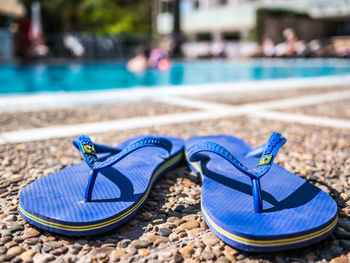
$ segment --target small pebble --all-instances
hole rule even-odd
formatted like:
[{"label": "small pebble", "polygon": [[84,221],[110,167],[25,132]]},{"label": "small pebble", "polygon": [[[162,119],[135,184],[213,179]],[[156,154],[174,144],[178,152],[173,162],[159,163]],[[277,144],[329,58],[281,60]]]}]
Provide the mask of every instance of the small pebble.
[{"label": "small pebble", "polygon": [[184,261],[183,260],[183,258],[181,254],[180,253],[176,253],[173,258],[174,262],[177,263]]},{"label": "small pebble", "polygon": [[43,252],[47,253],[51,251],[52,249],[52,247],[50,246],[44,246],[42,249]]},{"label": "small pebble", "polygon": [[40,232],[37,230],[33,228],[29,228],[31,229],[27,229],[24,234],[25,238],[36,237],[40,235]]},{"label": "small pebble", "polygon": [[29,250],[27,251],[26,251],[21,254],[21,258],[23,262],[31,262],[33,257],[35,253],[33,250]]},{"label": "small pebble", "polygon": [[143,212],[141,215],[141,219],[144,221],[148,221],[152,220],[153,216],[150,212]]},{"label": "small pebble", "polygon": [[180,250],[181,253],[184,258],[191,258],[191,257],[194,252],[194,245],[192,244],[190,245],[188,245],[184,247]]},{"label": "small pebble", "polygon": [[126,254],[126,251],[124,250],[113,250],[111,253],[110,258],[112,262],[117,261]]},{"label": "small pebble", "polygon": [[22,248],[18,246],[14,246],[14,247],[9,248],[7,252],[7,255],[10,257],[14,257],[21,254],[23,252],[23,248]]},{"label": "small pebble", "polygon": [[350,232],[348,232],[345,230],[339,227],[338,227],[335,232],[335,234],[338,238],[343,239],[350,240]]},{"label": "small pebble", "polygon": [[150,252],[149,249],[145,248],[140,248],[142,249],[138,249],[138,254],[142,256],[146,256],[149,255]]},{"label": "small pebble", "polygon": [[203,259],[207,261],[210,260],[214,259],[215,255],[211,252],[209,251],[203,251],[201,255],[203,258]]},{"label": "small pebble", "polygon": [[15,225],[9,228],[8,227],[8,231],[12,232],[10,233],[15,233],[15,232],[24,230],[24,226],[21,224],[15,224]]},{"label": "small pebble", "polygon": [[195,228],[199,226],[198,222],[195,220],[191,220],[189,221],[184,223],[180,225],[180,228],[185,230],[189,230]]},{"label": "small pebble", "polygon": [[172,231],[168,228],[160,228],[158,232],[161,236],[169,236],[170,235]]},{"label": "small pebble", "polygon": [[33,247],[35,253],[40,253],[42,248],[42,245],[43,244],[39,243],[35,245],[34,248]]},{"label": "small pebble", "polygon": [[178,237],[176,233],[171,233],[169,236],[169,240],[172,241],[177,241],[178,239]]},{"label": "small pebble", "polygon": [[340,196],[345,202],[349,200],[349,195],[345,193],[341,193]]},{"label": "small pebble", "polygon": [[10,215],[8,216],[3,220],[6,222],[12,222],[17,220],[17,217],[14,215]]},{"label": "small pebble", "polygon": [[164,223],[164,219],[160,218],[153,220],[152,223],[158,225],[156,224],[160,224]]},{"label": "small pebble", "polygon": [[129,245],[131,241],[128,239],[124,239],[120,241],[119,240],[117,247],[121,248],[125,248]]},{"label": "small pebble", "polygon": [[24,240],[24,244],[25,243],[29,245],[34,245],[42,242],[41,241],[39,238],[33,237],[32,238],[28,238]]},{"label": "small pebble", "polygon": [[153,243],[153,246],[156,247],[160,245],[162,243],[167,243],[169,242],[169,238],[167,237],[161,236],[157,236],[157,237]]},{"label": "small pebble", "polygon": [[330,262],[331,263],[349,263],[349,262],[348,258],[344,256],[340,256],[340,257],[333,258]]},{"label": "small pebble", "polygon": [[131,246],[135,247],[137,249],[142,248],[146,248],[151,245],[152,245],[153,242],[149,240],[135,240],[131,242]]},{"label": "small pebble", "polygon": [[219,241],[219,239],[212,233],[208,233],[204,234],[204,235],[202,239],[204,243],[204,244],[210,247],[211,247],[218,243]]},{"label": "small pebble", "polygon": [[226,257],[223,256],[219,257],[216,261],[216,263],[230,263],[230,262]]},{"label": "small pebble", "polygon": [[135,255],[136,254],[138,250],[134,247],[128,247],[127,249],[126,247],[126,252],[131,255]]},{"label": "small pebble", "polygon": [[71,247],[71,253],[74,255],[76,255],[81,251],[82,247],[82,246],[78,244]]}]

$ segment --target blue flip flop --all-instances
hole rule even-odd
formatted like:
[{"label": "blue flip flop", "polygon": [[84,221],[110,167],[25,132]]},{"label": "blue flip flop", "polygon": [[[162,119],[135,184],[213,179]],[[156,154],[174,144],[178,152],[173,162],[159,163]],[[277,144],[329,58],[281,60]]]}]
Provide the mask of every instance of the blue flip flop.
[{"label": "blue flip flop", "polygon": [[126,141],[115,148],[110,146],[93,144],[89,137],[82,135],[73,140],[73,144],[82,154],[85,161],[58,171],[35,181],[24,188],[21,192],[19,198],[19,211],[23,218],[32,224],[40,228],[68,236],[80,236],[98,234],[114,229],[129,220],[141,208],[148,196],[151,188],[157,178],[180,163],[183,158],[184,141],[178,138],[149,136],[137,137]]},{"label": "blue flip flop", "polygon": [[201,208],[203,216],[211,230],[226,243],[243,251],[266,252],[285,250],[307,246],[320,241],[329,236],[336,227],[337,219],[337,206],[335,202],[329,195],[300,177],[273,163],[279,149],[287,140],[275,131],[266,144],[254,149],[242,140],[233,136],[223,135],[190,138],[185,144],[185,152],[190,168],[202,179],[201,202]]}]

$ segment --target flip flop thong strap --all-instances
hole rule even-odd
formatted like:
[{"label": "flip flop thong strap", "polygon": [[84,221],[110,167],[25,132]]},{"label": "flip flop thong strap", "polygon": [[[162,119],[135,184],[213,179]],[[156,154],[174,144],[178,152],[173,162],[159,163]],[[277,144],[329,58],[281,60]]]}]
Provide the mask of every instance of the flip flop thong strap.
[{"label": "flip flop thong strap", "polygon": [[266,144],[266,143],[263,144],[251,150],[245,154],[245,157],[261,157],[265,148]]},{"label": "flip flop thong strap", "polygon": [[91,169],[92,167],[90,166],[97,158],[96,154],[105,153],[109,153],[116,154],[122,151],[123,149],[106,145],[98,144],[94,144],[88,136],[84,135],[81,135],[77,137],[72,141],[73,146],[81,152],[84,159]]},{"label": "flip flop thong strap", "polygon": [[[101,145],[94,145],[92,141],[89,137],[85,135],[77,136],[73,141],[73,146],[79,150],[88,166],[91,168],[91,174],[90,174],[85,194],[85,201],[87,202],[91,201],[92,191],[98,172],[101,170],[114,165],[128,155],[133,152],[139,149],[146,147],[159,147],[165,149],[170,154],[172,147],[171,141],[163,137],[158,137],[150,136],[144,137],[131,143],[123,149],[114,148],[109,146]],[[113,152],[113,148],[116,154],[110,156],[103,161],[99,160],[96,152]]]},{"label": "flip flop thong strap", "polygon": [[102,153],[109,153],[116,154],[122,151],[124,149],[119,148],[106,145],[100,144],[98,144],[94,143],[94,147],[97,154]]},{"label": "flip flop thong strap", "polygon": [[189,148],[187,152],[189,160],[192,162],[202,161],[207,159],[209,157],[203,156],[202,152],[211,152],[217,154],[225,159],[236,168],[241,172],[250,177],[252,182],[252,188],[254,203],[254,208],[255,212],[262,212],[262,203],[260,181],[259,179],[267,173],[271,167],[274,159],[280,149],[287,140],[280,134],[274,131],[270,137],[268,141],[265,145],[262,155],[260,158],[256,168],[250,169],[242,163],[229,151],[221,145],[210,141],[201,141],[193,145]]}]

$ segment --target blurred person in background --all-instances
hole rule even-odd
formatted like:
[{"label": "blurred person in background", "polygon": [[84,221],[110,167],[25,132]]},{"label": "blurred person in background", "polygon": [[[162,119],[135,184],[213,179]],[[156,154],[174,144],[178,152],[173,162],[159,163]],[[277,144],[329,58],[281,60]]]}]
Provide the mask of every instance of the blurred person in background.
[{"label": "blurred person in background", "polygon": [[325,53],[321,43],[319,40],[316,39],[311,41],[308,44],[308,56],[311,57],[324,57]]},{"label": "blurred person in background", "polygon": [[306,52],[306,44],[302,41],[299,40],[294,30],[290,28],[288,28],[283,31],[283,36],[285,39],[285,41],[276,45],[275,50],[275,52],[276,56],[281,57],[304,57]]},{"label": "blurred person in background", "polygon": [[261,48],[261,52],[264,57],[274,57],[275,55],[275,44],[271,38],[269,37],[265,37],[262,44]]},{"label": "blurred person in background", "polygon": [[325,54],[326,57],[336,57],[336,55],[335,48],[333,43],[330,42],[328,43],[324,46]]},{"label": "blurred person in background", "polygon": [[225,43],[222,39],[218,41],[213,42],[210,48],[210,53],[212,57],[217,58],[225,58],[226,56],[225,51],[225,47],[226,47]]},{"label": "blurred person in background", "polygon": [[166,70],[170,69],[171,65],[170,59],[169,58],[169,54],[173,47],[172,43],[170,39],[164,38],[159,44],[159,45],[152,49],[149,56],[148,63],[149,67],[152,68],[157,68],[160,70]]},{"label": "blurred person in background", "polygon": [[139,47],[137,51],[137,52],[136,56],[129,60],[127,64],[127,69],[131,72],[137,73],[146,71],[148,68],[148,63],[149,65],[147,53],[145,48],[143,47]]},{"label": "blurred person in background", "polygon": [[48,54],[49,50],[47,44],[46,46],[46,41],[43,34],[41,20],[40,3],[35,1],[32,5],[31,12],[32,17],[30,27],[29,34],[29,38],[31,42],[30,45],[29,52],[29,56],[33,58],[46,56]]},{"label": "blurred person in background", "polygon": [[72,34],[68,33],[63,38],[63,43],[64,45],[70,53],[72,55],[75,57],[81,57],[84,55],[85,51],[85,49],[81,42],[77,37]]},{"label": "blurred person in background", "polygon": [[20,20],[17,27],[14,38],[15,54],[21,57],[25,57],[29,55],[29,49],[31,45],[31,41],[29,35],[31,24],[29,17],[25,17]]},{"label": "blurred person in background", "polygon": [[349,58],[350,56],[350,39],[344,38],[337,38],[339,39],[335,39],[333,42],[334,51],[337,57],[344,58]]},{"label": "blurred person in background", "polygon": [[293,29],[289,28],[288,28],[283,31],[283,37],[285,38],[286,50],[286,56],[293,56],[297,55],[297,47],[298,39]]}]

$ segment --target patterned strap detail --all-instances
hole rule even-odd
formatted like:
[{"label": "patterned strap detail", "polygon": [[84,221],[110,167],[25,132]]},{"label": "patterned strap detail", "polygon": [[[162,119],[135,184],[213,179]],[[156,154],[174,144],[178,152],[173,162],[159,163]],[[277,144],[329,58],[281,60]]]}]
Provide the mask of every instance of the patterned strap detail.
[{"label": "patterned strap detail", "polygon": [[258,165],[257,163],[257,167],[260,167],[254,169],[258,178],[259,178],[266,174],[269,170],[280,148],[286,143],[286,139],[279,133],[277,132],[273,132],[268,141],[265,145],[265,148],[261,156]]},{"label": "patterned strap detail", "polygon": [[97,154],[102,153],[109,153],[116,154],[122,151],[123,150],[119,148],[106,145],[98,144],[94,143],[94,147]]},{"label": "patterned strap detail", "polygon": [[[172,148],[172,143],[168,139],[160,137],[145,137],[141,139],[134,141],[121,151],[119,149],[106,146],[102,145],[94,145],[89,137],[85,135],[81,135],[73,140],[73,144],[77,149],[81,151],[83,157],[86,162],[92,170],[100,170],[112,166],[119,161],[134,151],[141,148],[151,146],[164,148],[169,154]],[[114,150],[119,153],[109,157],[103,161],[99,161],[96,154],[96,149],[101,150],[97,152],[111,152]]]},{"label": "patterned strap detail", "polygon": [[250,151],[245,154],[245,157],[261,157],[266,146],[266,143],[264,143],[264,144],[257,147]]},{"label": "patterned strap detail", "polygon": [[91,140],[88,136],[84,135],[81,135],[77,137],[72,141],[73,146],[80,151],[85,161],[89,166],[92,170],[93,168],[93,163],[98,160],[96,152],[95,147]]},{"label": "patterned strap detail", "polygon": [[[111,147],[98,145],[95,147],[90,138],[85,135],[81,135],[73,140],[73,144],[77,149],[81,151],[84,159],[88,165],[91,169],[91,171],[87,184],[85,191],[85,202],[90,202],[92,197],[92,193],[94,185],[98,172],[103,169],[112,166],[125,157],[131,153],[141,148],[146,147],[160,147],[166,149],[170,155],[172,147],[172,143],[168,139],[160,137],[152,137],[150,136],[134,141],[121,151],[117,148],[113,148]],[[109,157],[104,161],[99,161],[97,157],[95,148],[103,152],[111,152],[115,151],[119,153]]]},{"label": "patterned strap detail", "polygon": [[88,136],[84,135],[80,135],[74,139],[72,143],[74,147],[80,151],[81,152],[84,159],[91,169],[92,167],[92,163],[97,160],[97,158],[96,154],[101,153],[109,153],[116,154],[122,151],[122,149],[110,146],[99,144],[93,144],[91,140]]},{"label": "patterned strap detail", "polygon": [[248,176],[252,179],[257,179],[261,177],[268,172],[277,153],[280,148],[286,141],[286,140],[283,136],[276,132],[274,132],[271,136],[268,142],[266,143],[265,148],[257,166],[259,168],[249,169],[237,159],[224,147],[221,145],[213,142],[207,141],[202,141],[190,147],[187,152],[191,162],[195,162],[203,160],[203,156],[198,153],[203,152],[211,152],[216,154],[224,158],[234,166],[240,171]]}]

